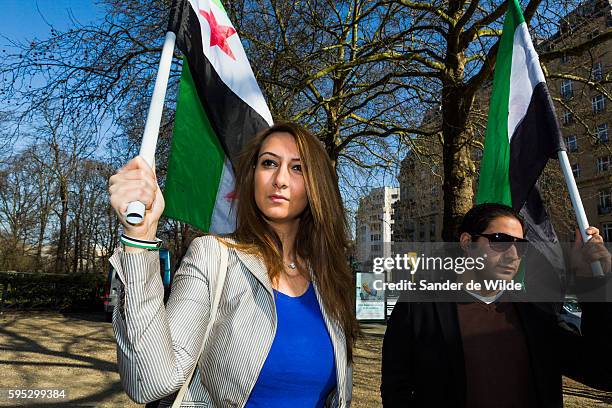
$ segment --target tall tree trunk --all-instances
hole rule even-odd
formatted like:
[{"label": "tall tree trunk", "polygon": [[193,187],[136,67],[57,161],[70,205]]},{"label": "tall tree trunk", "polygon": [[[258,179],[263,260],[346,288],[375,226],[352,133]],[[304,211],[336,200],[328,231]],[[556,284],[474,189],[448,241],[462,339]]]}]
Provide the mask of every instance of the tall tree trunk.
[{"label": "tall tree trunk", "polygon": [[74,243],[74,253],[72,261],[72,269],[73,273],[77,273],[79,270],[79,264],[81,249],[80,222],[78,213],[74,221],[75,223],[74,230],[75,228]]},{"label": "tall tree trunk", "polygon": [[468,124],[468,116],[473,103],[473,96],[466,96],[466,91],[462,87],[444,86],[442,98],[442,129],[444,140],[443,150],[444,172],[443,192],[444,196],[444,208],[442,238],[446,241],[453,241],[457,239],[457,231],[463,216],[473,205],[473,182],[475,174],[475,166],[471,157],[470,142],[473,136],[473,130]]},{"label": "tall tree trunk", "polygon": [[[77,213],[75,219],[75,241],[74,258],[75,272],[83,272],[83,233],[82,235],[83,226],[81,225],[82,221],[83,208],[84,202],[83,193],[84,187],[82,185],[79,192],[79,204],[77,209]],[[87,232],[87,229],[84,230]]]},{"label": "tall tree trunk", "polygon": [[40,210],[41,214],[39,219],[40,223],[38,234],[38,238],[36,254],[36,269],[41,270],[43,266],[42,253],[42,248],[47,224],[47,220],[46,209],[41,207]]},{"label": "tall tree trunk", "polygon": [[60,223],[60,227],[57,250],[57,253],[55,265],[55,273],[65,273],[66,263],[66,253],[67,231],[68,201],[68,187],[66,178],[62,176],[60,179],[60,195],[61,211],[59,219]]}]

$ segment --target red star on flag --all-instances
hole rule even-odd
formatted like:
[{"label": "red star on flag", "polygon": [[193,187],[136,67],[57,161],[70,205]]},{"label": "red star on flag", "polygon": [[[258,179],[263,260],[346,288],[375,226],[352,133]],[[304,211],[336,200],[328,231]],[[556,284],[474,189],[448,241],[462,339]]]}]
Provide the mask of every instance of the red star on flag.
[{"label": "red star on flag", "polygon": [[210,47],[217,46],[227,55],[234,60],[236,59],[227,42],[227,39],[236,33],[236,31],[233,27],[229,26],[223,26],[218,24],[212,10],[209,12],[203,10],[199,10],[200,14],[206,19],[209,25],[211,34],[210,35]]}]

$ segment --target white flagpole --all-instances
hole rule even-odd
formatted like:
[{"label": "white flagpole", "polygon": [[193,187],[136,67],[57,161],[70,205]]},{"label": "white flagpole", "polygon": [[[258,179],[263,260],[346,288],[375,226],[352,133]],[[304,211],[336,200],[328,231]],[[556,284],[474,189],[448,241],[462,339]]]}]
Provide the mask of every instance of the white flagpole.
[{"label": "white flagpole", "polygon": [[[561,168],[562,169],[574,210],[576,215],[578,226],[582,236],[583,242],[587,242],[592,237],[586,234],[586,230],[589,226],[585,211],[580,196],[566,151],[564,150],[558,150],[558,156]],[[600,277],[604,275],[600,261],[596,261],[591,264],[591,269],[593,273],[593,276]]]},{"label": "white flagpole", "polygon": [[[159,131],[167,87],[174,49],[176,36],[173,32],[168,31],[165,37],[156,79],[144,130],[142,142],[139,154],[154,170],[155,167],[155,152]],[[145,205],[138,201],[129,203],[125,216],[127,222],[133,225],[139,224],[144,221]]]}]

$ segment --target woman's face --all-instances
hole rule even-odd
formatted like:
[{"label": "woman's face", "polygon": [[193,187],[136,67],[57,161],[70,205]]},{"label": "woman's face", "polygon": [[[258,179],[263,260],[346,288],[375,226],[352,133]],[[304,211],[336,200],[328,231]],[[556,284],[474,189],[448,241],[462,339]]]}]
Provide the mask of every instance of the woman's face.
[{"label": "woman's face", "polygon": [[294,137],[290,133],[282,132],[275,132],[266,138],[260,149],[255,167],[254,182],[255,201],[259,209],[270,222],[277,223],[283,223],[297,219],[306,207],[308,203],[299,153]]}]

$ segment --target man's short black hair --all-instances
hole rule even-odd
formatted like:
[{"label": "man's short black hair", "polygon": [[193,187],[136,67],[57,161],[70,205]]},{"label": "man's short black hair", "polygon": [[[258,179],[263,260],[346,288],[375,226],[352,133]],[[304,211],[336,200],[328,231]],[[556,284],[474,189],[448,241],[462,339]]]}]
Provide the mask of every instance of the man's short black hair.
[{"label": "man's short black hair", "polygon": [[471,234],[479,234],[486,230],[492,221],[500,217],[511,217],[517,219],[520,223],[524,233],[525,229],[525,223],[521,216],[511,207],[502,204],[494,203],[485,203],[474,206],[464,216],[458,231],[458,235],[460,235],[464,232]]}]

